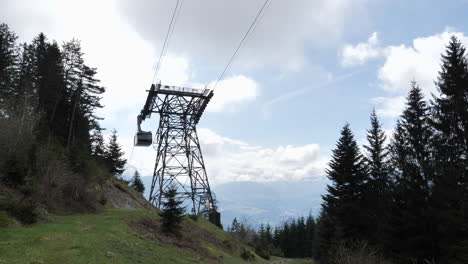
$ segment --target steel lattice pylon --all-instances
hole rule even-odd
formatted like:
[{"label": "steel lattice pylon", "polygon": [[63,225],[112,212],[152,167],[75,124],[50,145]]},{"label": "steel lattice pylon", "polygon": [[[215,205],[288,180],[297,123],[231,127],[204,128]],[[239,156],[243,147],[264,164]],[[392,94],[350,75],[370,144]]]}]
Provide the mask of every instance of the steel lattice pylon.
[{"label": "steel lattice pylon", "polygon": [[144,107],[139,117],[140,122],[154,113],[158,113],[160,117],[159,124],[153,144],[157,152],[149,199],[155,205],[160,208],[165,190],[172,184],[176,184],[179,189],[179,196],[184,199],[190,199],[192,204],[192,213],[197,214],[210,212],[216,210],[213,206],[213,200],[197,133],[196,126],[203,112],[213,95],[213,91],[206,89],[195,89],[153,84],[150,90]]}]

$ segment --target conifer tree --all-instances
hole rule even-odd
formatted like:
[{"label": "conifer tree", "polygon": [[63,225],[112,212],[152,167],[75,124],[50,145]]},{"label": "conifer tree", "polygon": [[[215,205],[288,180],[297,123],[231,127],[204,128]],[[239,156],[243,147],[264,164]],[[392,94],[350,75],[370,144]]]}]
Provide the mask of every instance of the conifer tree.
[{"label": "conifer tree", "polygon": [[106,147],[103,135],[102,134],[102,129],[97,129],[92,132],[91,139],[91,154],[95,157],[99,159],[104,159],[106,154]]},{"label": "conifer tree", "polygon": [[97,122],[102,118],[96,117],[95,110],[103,107],[100,103],[100,95],[105,92],[105,88],[99,85],[99,80],[95,77],[98,71],[94,68],[90,67],[84,63],[83,54],[80,42],[76,40],[64,43],[63,48],[64,82],[70,98],[70,108],[67,129],[67,148],[72,148],[73,146],[86,145],[90,144],[88,131],[94,129],[98,129]]},{"label": "conifer tree", "polygon": [[6,24],[2,23],[0,26],[0,117],[3,115],[2,110],[5,111],[10,107],[6,105],[7,99],[12,97],[14,92],[14,84],[18,71],[18,50],[16,44],[17,37],[14,32],[12,32]]},{"label": "conifer tree", "polygon": [[432,133],[429,124],[429,110],[420,89],[414,81],[407,97],[406,107],[397,123],[390,149],[393,171],[394,185],[390,220],[391,226],[389,240],[385,241],[390,250],[397,252],[402,261],[407,261],[411,258],[420,260],[427,259],[432,259],[431,225],[432,219],[428,202],[430,198],[432,175],[430,142]]},{"label": "conifer tree", "polygon": [[314,243],[316,228],[316,223],[314,218],[310,213],[306,220],[306,232],[303,252],[303,256],[301,257],[307,257],[312,258],[314,255],[313,248],[314,250]]},{"label": "conifer tree", "polygon": [[235,233],[239,233],[240,231],[240,226],[239,221],[238,223],[236,216],[233,220],[230,232]]},{"label": "conifer tree", "polygon": [[387,213],[389,197],[389,182],[388,153],[386,145],[385,146],[386,136],[378,119],[374,108],[371,114],[370,119],[371,123],[371,127],[367,132],[367,145],[363,145],[367,152],[367,156],[365,159],[369,172],[369,178],[366,184],[366,192],[365,196],[367,203],[365,210],[367,210],[371,221],[376,224],[369,227],[368,239],[374,242],[381,241],[383,234],[385,225],[388,217]]},{"label": "conifer tree", "polygon": [[367,176],[366,174],[367,170],[357,144],[351,131],[347,123],[341,131],[341,135],[336,147],[333,151],[332,159],[329,163],[329,167],[326,171],[331,184],[327,185],[327,194],[322,196],[323,200],[322,206],[325,214],[329,217],[335,227],[334,240],[361,239],[366,239],[366,235],[369,221],[365,207],[365,199]]},{"label": "conifer tree", "polygon": [[162,218],[161,231],[165,233],[170,233],[175,235],[179,235],[180,228],[180,224],[183,218],[185,212],[185,208],[181,206],[182,202],[181,200],[177,198],[177,188],[173,185],[168,188],[164,194],[165,199],[162,203],[162,208],[159,214]]},{"label": "conifer tree", "polygon": [[138,171],[136,169],[133,177],[134,178],[132,178],[130,186],[138,192],[142,194],[144,193],[145,187],[141,179],[141,177]]},{"label": "conifer tree", "polygon": [[314,258],[321,261],[327,259],[329,255],[330,249],[334,246],[335,242],[335,232],[336,232],[334,224],[332,220],[324,209],[322,209],[317,219],[316,224],[316,229],[314,237],[314,244],[313,246]]},{"label": "conifer tree", "polygon": [[124,157],[123,159],[124,153],[120,145],[117,141],[118,139],[117,130],[113,129],[110,136],[109,142],[106,148],[106,160],[110,171],[114,176],[119,177],[124,170],[124,166],[125,166],[127,161]]},{"label": "conifer tree", "polygon": [[453,35],[442,57],[442,68],[436,83],[439,93],[432,103],[432,124],[435,130],[433,141],[434,149],[435,171],[433,193],[433,205],[436,212],[438,248],[441,262],[449,263],[468,263],[468,257],[464,252],[468,245],[468,126],[468,67],[465,48],[456,37]]}]

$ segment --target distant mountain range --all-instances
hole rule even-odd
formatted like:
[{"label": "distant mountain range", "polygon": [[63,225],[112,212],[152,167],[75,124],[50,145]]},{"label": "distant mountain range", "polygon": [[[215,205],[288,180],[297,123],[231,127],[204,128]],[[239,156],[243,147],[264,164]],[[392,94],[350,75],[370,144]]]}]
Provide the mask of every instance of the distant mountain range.
[{"label": "distant mountain range", "polygon": [[[272,225],[278,225],[287,220],[301,215],[306,216],[311,212],[315,217],[319,213],[321,202],[321,195],[325,193],[326,181],[296,181],[292,182],[280,181],[262,183],[254,182],[232,182],[213,186],[211,190],[215,193],[224,228],[230,225],[235,216],[239,220],[246,220],[248,224],[257,227],[262,223],[269,223]],[[151,177],[141,177],[146,187],[145,197],[148,197],[151,183]]]},{"label": "distant mountain range", "polygon": [[257,226],[261,223],[269,223],[273,225],[277,225],[293,217],[296,217],[301,215],[306,216],[310,213],[315,216],[319,213],[321,201],[321,196],[325,191],[326,183],[322,181],[299,181],[293,182],[278,181],[265,183],[249,182],[233,182],[215,186],[213,187],[213,191],[216,195],[224,226],[230,225],[235,216],[239,220],[245,218],[250,225]]}]

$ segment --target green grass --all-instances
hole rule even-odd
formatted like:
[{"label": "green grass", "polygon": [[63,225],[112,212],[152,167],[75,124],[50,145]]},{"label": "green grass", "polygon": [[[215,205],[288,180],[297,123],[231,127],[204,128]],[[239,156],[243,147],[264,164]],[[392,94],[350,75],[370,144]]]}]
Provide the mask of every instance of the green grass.
[{"label": "green grass", "polygon": [[2,211],[0,211],[0,228],[5,227],[6,227],[13,224],[14,223],[13,219],[8,216],[6,212]]},{"label": "green grass", "polygon": [[[0,228],[0,263],[203,263],[195,257],[180,249],[172,247],[164,247],[129,230],[123,219],[135,217],[154,213],[154,212],[112,210],[97,214],[76,215],[68,216],[58,216],[53,223],[41,223],[26,227],[14,227]],[[116,255],[110,258],[105,255],[109,250]]]},{"label": "green grass", "polygon": [[[240,245],[236,251],[230,254],[222,249],[201,240],[202,244],[215,259],[203,259],[179,248],[168,246],[163,246],[130,230],[124,220],[143,216],[158,217],[156,211],[108,210],[97,214],[81,214],[66,216],[55,216],[52,222],[46,223],[40,223],[25,227],[18,226],[0,227],[0,264],[9,263],[34,264],[47,263],[58,263],[62,264],[73,263],[176,263],[246,263],[240,256],[240,248],[245,246]],[[231,243],[235,243],[232,239],[231,235],[216,227],[205,220],[200,218],[195,222],[198,226],[207,230],[221,240]],[[255,260],[247,263],[311,263],[311,261],[274,258],[270,261],[266,261],[257,256]],[[108,251],[115,253],[114,257],[105,256]],[[188,218],[184,221],[192,221]],[[0,218],[5,216],[0,214]]]}]

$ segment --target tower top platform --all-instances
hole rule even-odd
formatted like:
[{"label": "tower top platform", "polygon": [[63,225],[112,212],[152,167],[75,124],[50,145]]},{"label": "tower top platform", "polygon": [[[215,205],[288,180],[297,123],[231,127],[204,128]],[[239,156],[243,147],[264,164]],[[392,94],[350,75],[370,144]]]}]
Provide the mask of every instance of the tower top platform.
[{"label": "tower top platform", "polygon": [[156,87],[153,83],[152,87],[155,86],[155,92],[163,94],[172,94],[184,96],[199,97],[207,97],[211,92],[212,94],[212,90],[208,89],[202,89],[190,88],[174,86],[162,85],[156,85]]},{"label": "tower top platform", "polygon": [[213,90],[207,89],[199,89],[164,85],[158,84],[152,84],[150,89],[144,106],[139,116],[143,120],[152,115],[150,113],[158,113],[162,115],[177,115],[184,116],[194,121],[195,125],[197,123],[206,107],[213,95]]}]

